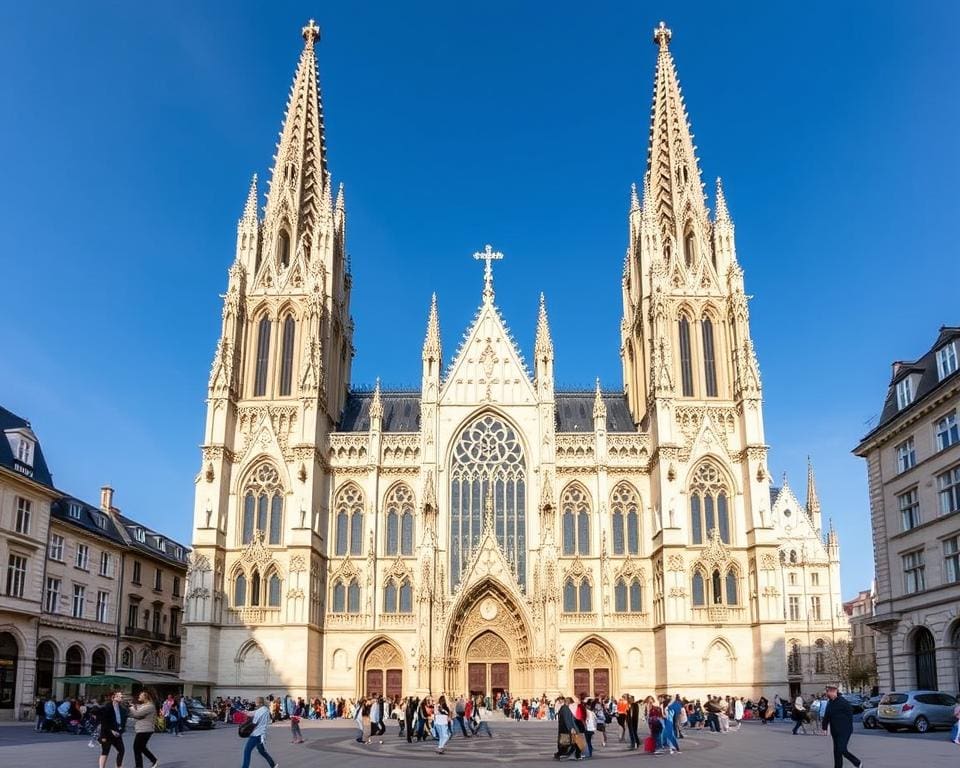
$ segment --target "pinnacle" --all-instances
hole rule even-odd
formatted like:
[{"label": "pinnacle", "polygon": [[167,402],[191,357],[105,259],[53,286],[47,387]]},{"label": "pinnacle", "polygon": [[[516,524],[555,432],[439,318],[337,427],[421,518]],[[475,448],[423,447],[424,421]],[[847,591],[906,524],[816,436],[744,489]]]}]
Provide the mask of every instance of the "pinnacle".
[{"label": "pinnacle", "polygon": [[808,457],[807,486],[807,498],[806,503],[808,515],[820,511],[820,504],[817,491],[813,466],[809,456]]},{"label": "pinnacle", "polygon": [[337,211],[343,211],[345,208],[345,201],[344,186],[343,182],[340,182],[338,189],[335,206]]},{"label": "pinnacle", "polygon": [[595,420],[600,419],[605,420],[607,413],[606,406],[602,398],[600,380],[598,376],[596,380],[595,398],[593,410],[593,416]]},{"label": "pinnacle", "polygon": [[258,176],[255,172],[252,177],[243,213],[243,219],[256,221],[257,217],[258,189]]},{"label": "pinnacle", "polygon": [[716,193],[715,197],[716,203],[715,222],[720,223],[730,223],[731,221],[723,189],[721,177],[718,177],[716,181]]},{"label": "pinnacle", "polygon": [[437,299],[436,293],[433,293],[428,318],[427,329],[423,349],[423,359],[433,359],[440,362],[441,356],[441,343]]},{"label": "pinnacle", "polygon": [[535,347],[534,352],[536,360],[540,360],[545,357],[553,357],[553,348],[546,308],[544,295],[542,291],[540,294],[537,327],[535,341]]},{"label": "pinnacle", "polygon": [[635,182],[631,184],[631,189],[630,212],[640,211],[640,203],[638,195],[637,186]]}]

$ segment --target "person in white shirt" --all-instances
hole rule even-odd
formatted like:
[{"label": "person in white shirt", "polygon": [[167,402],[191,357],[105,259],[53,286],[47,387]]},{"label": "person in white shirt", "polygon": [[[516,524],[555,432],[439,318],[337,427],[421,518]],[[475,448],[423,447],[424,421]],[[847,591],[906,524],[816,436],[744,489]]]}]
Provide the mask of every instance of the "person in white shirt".
[{"label": "person in white shirt", "polygon": [[270,768],[276,768],[277,764],[266,750],[265,745],[265,738],[267,729],[271,722],[270,710],[265,703],[263,697],[256,697],[257,708],[252,715],[253,731],[247,739],[244,747],[243,762],[243,768],[250,768],[251,753],[256,749],[267,762]]},{"label": "person in white shirt", "polygon": [[804,735],[806,735],[805,724],[807,712],[805,704],[802,695],[798,695],[794,703],[792,717],[795,723],[792,734],[796,736],[798,729],[802,730]]}]

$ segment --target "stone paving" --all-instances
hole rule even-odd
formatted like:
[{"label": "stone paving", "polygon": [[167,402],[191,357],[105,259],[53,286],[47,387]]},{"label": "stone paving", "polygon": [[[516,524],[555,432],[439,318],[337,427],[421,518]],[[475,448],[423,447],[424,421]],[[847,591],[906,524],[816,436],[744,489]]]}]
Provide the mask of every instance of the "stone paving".
[{"label": "stone paving", "polygon": [[[357,744],[351,721],[302,723],[306,744],[291,745],[289,725],[273,725],[268,734],[268,749],[281,768],[302,768],[331,765],[340,768],[362,768],[387,764],[393,768],[411,768],[429,763],[455,763],[461,766],[486,766],[513,763],[551,765],[555,744],[555,724],[544,722],[515,723],[493,716],[489,721],[494,737],[481,736],[468,739],[454,736],[443,756],[435,754],[433,743],[409,744],[397,737],[396,722],[390,724],[382,743]],[[618,739],[619,729],[614,725],[607,748],[595,747],[594,759],[611,768],[655,760],[677,766],[746,768],[780,766],[832,766],[830,737],[814,735],[790,736],[790,725],[778,723],[768,727],[746,722],[740,731],[717,735],[705,731],[691,732],[680,742],[683,752],[678,755],[645,755],[626,751]],[[908,765],[947,766],[960,763],[960,746],[953,745],[944,730],[925,735],[863,730],[858,723],[850,748],[871,768],[901,768]],[[30,726],[12,725],[0,729],[0,765],[4,768],[50,768],[96,766],[98,751],[87,747],[88,738],[59,734],[36,734]],[[212,731],[187,733],[181,738],[156,733],[149,744],[160,760],[160,768],[240,768],[242,744],[233,726],[221,726]],[[126,768],[133,768],[132,734],[126,734]],[[255,752],[250,768],[261,768],[267,764]]]}]

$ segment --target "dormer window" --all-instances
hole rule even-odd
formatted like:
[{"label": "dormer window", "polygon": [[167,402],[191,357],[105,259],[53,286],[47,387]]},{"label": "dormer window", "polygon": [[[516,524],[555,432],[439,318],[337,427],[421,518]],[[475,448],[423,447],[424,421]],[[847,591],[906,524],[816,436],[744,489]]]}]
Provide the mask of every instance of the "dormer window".
[{"label": "dormer window", "polygon": [[166,542],[163,538],[158,536],[156,539],[156,545],[159,551],[166,553]]},{"label": "dormer window", "polygon": [[134,530],[134,534],[137,541],[141,543],[145,543],[146,536],[144,530],[141,528],[137,528]]},{"label": "dormer window", "polygon": [[102,515],[98,514],[93,517],[97,526],[102,529],[106,529],[106,518]]},{"label": "dormer window", "polygon": [[80,503],[70,502],[68,506],[68,516],[72,519],[79,520],[81,517],[81,508]]},{"label": "dormer window", "polygon": [[182,559],[183,557],[183,551],[182,547],[178,546],[175,549],[175,555],[177,559]]},{"label": "dormer window", "polygon": [[912,402],[914,397],[913,380],[912,376],[907,376],[896,384],[896,393],[898,410],[902,410]]},{"label": "dormer window", "polygon": [[18,440],[17,449],[17,460],[26,465],[32,466],[33,462],[33,453],[34,447],[32,441],[29,440],[21,436]]},{"label": "dormer window", "polygon": [[941,381],[958,369],[955,342],[951,342],[937,350],[936,357],[937,361],[938,377]]},{"label": "dormer window", "polygon": [[5,431],[5,435],[14,459],[14,469],[32,478],[32,472],[36,442],[35,437],[30,429],[26,427],[21,427]]}]

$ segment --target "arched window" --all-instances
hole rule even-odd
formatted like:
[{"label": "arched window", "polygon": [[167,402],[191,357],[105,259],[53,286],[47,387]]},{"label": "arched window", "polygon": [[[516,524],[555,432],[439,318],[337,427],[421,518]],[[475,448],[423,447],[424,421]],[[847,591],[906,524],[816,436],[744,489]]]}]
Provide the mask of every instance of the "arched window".
[{"label": "arched window", "polygon": [[414,507],[412,491],[404,484],[400,484],[391,489],[386,501],[386,554],[393,556],[397,555],[408,556],[413,556],[413,511]]},{"label": "arched window", "polygon": [[621,613],[629,612],[634,613],[638,613],[642,612],[642,591],[639,579],[635,577],[628,579],[624,577],[620,577],[617,581],[615,588],[615,611]]},{"label": "arched window", "polygon": [[274,572],[270,576],[268,580],[268,595],[267,604],[271,607],[279,607],[281,603],[281,582],[278,574]]},{"label": "arched window", "polygon": [[383,609],[384,613],[397,613],[397,589],[395,580],[391,579],[387,581],[384,592],[384,605]]},{"label": "arched window", "polygon": [[791,675],[797,675],[801,674],[801,669],[802,665],[800,648],[798,642],[795,640],[790,642],[790,650],[788,656],[788,673]]},{"label": "arched window", "polygon": [[167,662],[167,671],[173,672],[177,671],[177,660],[175,654],[171,653],[168,657]]},{"label": "arched window", "polygon": [[260,606],[260,587],[261,585],[259,571],[254,570],[251,580],[251,587],[250,606]]},{"label": "arched window", "polygon": [[275,466],[268,462],[263,462],[254,469],[249,476],[245,485],[243,508],[242,543],[249,544],[253,539],[254,530],[258,531],[269,545],[278,545],[282,544],[283,520],[283,490],[278,472]]},{"label": "arched window", "polygon": [[280,396],[289,396],[292,391],[295,338],[295,329],[296,323],[292,315],[287,315],[283,324],[282,340],[281,344],[282,352],[280,378]]},{"label": "arched window", "polygon": [[695,260],[696,251],[695,236],[692,230],[688,230],[684,237],[684,257],[687,268],[692,268]]},{"label": "arched window", "polygon": [[451,465],[450,564],[451,589],[457,586],[479,543],[487,515],[488,504],[490,508],[494,533],[523,590],[526,580],[526,533],[525,460],[519,436],[512,427],[497,417],[487,414],[478,418],[463,430],[454,446]]},{"label": "arched window", "polygon": [[689,490],[691,522],[691,542],[695,545],[703,544],[712,534],[715,529],[724,544],[730,544],[730,527],[728,503],[729,490],[718,468],[708,460],[698,466],[693,475]]},{"label": "arched window", "polygon": [[938,690],[935,642],[933,635],[927,627],[921,626],[915,633],[913,641],[916,678],[917,689],[932,690]]},{"label": "arched window", "polygon": [[387,582],[384,591],[384,613],[412,613],[412,588],[409,579],[405,578],[401,580],[394,578],[390,578]]},{"label": "arched window", "polygon": [[259,320],[255,364],[254,397],[261,397],[266,395],[269,366],[271,323],[270,318],[265,315]]},{"label": "arched window", "polygon": [[356,579],[353,579],[348,586],[347,591],[347,612],[356,614],[360,612],[360,588]]},{"label": "arched window", "polygon": [[568,613],[588,613],[592,611],[592,586],[586,576],[578,578],[569,575],[564,583],[563,604],[563,612]]},{"label": "arched window", "polygon": [[815,643],[815,673],[820,674],[825,674],[825,641],[819,638]]},{"label": "arched window", "polygon": [[133,652],[131,648],[127,647],[122,651],[121,656],[121,666],[130,669],[133,665]]},{"label": "arched window", "polygon": [[278,258],[279,264],[283,267],[289,266],[290,256],[290,236],[286,229],[281,229],[278,238],[278,244],[277,248],[278,252]]},{"label": "arched window", "polygon": [[621,578],[617,580],[615,587],[615,612],[620,613],[627,612],[628,600],[628,592],[625,580]]},{"label": "arched window", "polygon": [[332,609],[334,613],[344,613],[346,609],[346,589],[344,583],[339,579],[334,582],[332,592]]},{"label": "arched window", "polygon": [[564,585],[563,598],[563,611],[566,613],[575,613],[577,610],[577,586],[572,578],[567,578]]},{"label": "arched window", "polygon": [[715,604],[723,604],[723,593],[721,575],[719,570],[715,569],[712,575],[711,584],[712,602]]},{"label": "arched window", "polygon": [[563,548],[563,555],[572,555],[576,554],[589,555],[590,551],[590,505],[589,498],[583,488],[577,485],[572,485],[565,490],[561,502],[564,535]]},{"label": "arched window", "polygon": [[733,568],[729,568],[725,576],[726,598],[726,604],[733,606],[738,605],[738,594],[737,575]]},{"label": "arched window", "polygon": [[587,613],[592,611],[592,591],[591,586],[588,580],[585,578],[580,581],[578,597],[579,597],[579,611]]},{"label": "arched window", "polygon": [[107,665],[107,652],[101,648],[94,651],[91,658],[91,675],[102,675],[106,673]]},{"label": "arched window", "polygon": [[615,487],[611,499],[611,506],[613,537],[613,555],[622,555],[626,554],[639,555],[639,499],[635,490],[627,483],[621,483]]},{"label": "arched window", "polygon": [[399,590],[399,613],[412,613],[413,608],[412,603],[412,586],[409,580],[405,579],[401,584]]},{"label": "arched window", "polygon": [[247,582],[244,573],[239,573],[236,578],[234,585],[234,605],[237,607],[242,607],[246,605]]},{"label": "arched window", "polygon": [[702,572],[698,570],[694,572],[692,580],[692,601],[694,606],[701,607],[706,605],[705,587],[704,578]]},{"label": "arched window", "polygon": [[363,520],[363,497],[359,488],[351,483],[346,485],[338,492],[335,503],[336,515],[336,555],[343,556],[348,553],[355,556],[362,554]]},{"label": "arched window", "polygon": [[682,395],[686,397],[692,397],[694,393],[692,362],[690,330],[690,324],[686,315],[681,315],[679,322],[679,344],[681,372]]},{"label": "arched window", "polygon": [[704,366],[705,388],[707,397],[718,397],[717,383],[714,338],[713,324],[710,316],[704,316],[701,324],[704,362]]}]

